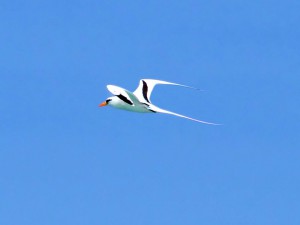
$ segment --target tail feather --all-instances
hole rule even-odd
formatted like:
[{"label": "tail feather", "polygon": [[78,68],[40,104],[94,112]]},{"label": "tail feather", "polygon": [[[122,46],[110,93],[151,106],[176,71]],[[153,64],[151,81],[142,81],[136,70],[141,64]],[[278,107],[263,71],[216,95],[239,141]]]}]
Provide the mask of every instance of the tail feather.
[{"label": "tail feather", "polygon": [[161,113],[168,114],[176,116],[187,119],[197,122],[210,125],[220,125],[222,124],[218,124],[204,121],[200,120],[185,116],[180,114],[165,110],[153,105],[150,106],[151,110]]}]

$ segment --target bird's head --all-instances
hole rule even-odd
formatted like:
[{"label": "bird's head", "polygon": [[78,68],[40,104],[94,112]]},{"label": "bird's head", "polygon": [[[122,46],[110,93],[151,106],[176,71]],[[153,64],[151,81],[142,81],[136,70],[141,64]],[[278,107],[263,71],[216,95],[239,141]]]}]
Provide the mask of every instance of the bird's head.
[{"label": "bird's head", "polygon": [[113,100],[113,97],[110,97],[108,98],[103,102],[100,104],[99,103],[99,107],[101,107],[106,106],[111,104]]}]

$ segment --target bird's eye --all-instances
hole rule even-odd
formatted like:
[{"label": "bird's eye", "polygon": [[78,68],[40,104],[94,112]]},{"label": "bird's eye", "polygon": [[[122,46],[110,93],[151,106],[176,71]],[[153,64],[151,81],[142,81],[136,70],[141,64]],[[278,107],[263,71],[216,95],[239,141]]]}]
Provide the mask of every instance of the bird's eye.
[{"label": "bird's eye", "polygon": [[106,101],[107,105],[112,99],[107,99]]}]

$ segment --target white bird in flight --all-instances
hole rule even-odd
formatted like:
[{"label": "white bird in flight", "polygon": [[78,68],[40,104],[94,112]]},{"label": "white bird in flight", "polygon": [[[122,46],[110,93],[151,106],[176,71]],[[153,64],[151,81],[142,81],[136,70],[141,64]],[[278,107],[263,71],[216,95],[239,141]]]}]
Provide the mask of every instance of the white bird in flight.
[{"label": "white bird in flight", "polygon": [[160,108],[152,104],[150,100],[150,97],[154,87],[158,84],[174,85],[188,88],[197,89],[189,86],[184,85],[165,81],[150,79],[141,79],[138,87],[133,93],[123,88],[113,85],[107,85],[107,88],[114,96],[108,98],[98,106],[101,107],[108,105],[119,109],[126,110],[134,112],[147,113],[161,113],[168,114],[188,119],[194,121],[206,124],[213,125],[220,125],[213,123],[199,120],[169,111]]}]

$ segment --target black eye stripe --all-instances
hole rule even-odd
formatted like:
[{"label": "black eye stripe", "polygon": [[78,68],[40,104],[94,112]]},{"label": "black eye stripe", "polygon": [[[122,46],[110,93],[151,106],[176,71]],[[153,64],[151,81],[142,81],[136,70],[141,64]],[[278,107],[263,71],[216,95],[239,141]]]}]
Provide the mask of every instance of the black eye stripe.
[{"label": "black eye stripe", "polygon": [[106,102],[107,103],[111,101],[113,99],[107,99]]}]

